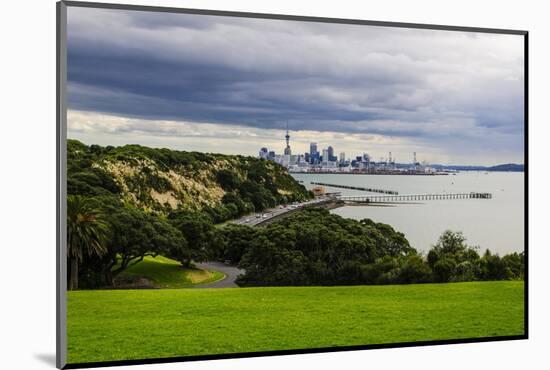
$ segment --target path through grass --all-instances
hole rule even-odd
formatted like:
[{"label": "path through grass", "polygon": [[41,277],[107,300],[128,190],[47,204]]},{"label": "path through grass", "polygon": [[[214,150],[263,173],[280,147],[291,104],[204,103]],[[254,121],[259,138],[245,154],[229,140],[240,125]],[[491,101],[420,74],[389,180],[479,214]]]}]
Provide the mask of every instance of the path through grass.
[{"label": "path through grass", "polygon": [[123,272],[121,276],[142,276],[151,279],[158,287],[165,288],[184,288],[193,286],[195,284],[204,284],[216,281],[224,278],[224,274],[218,271],[208,271],[199,269],[187,268],[183,268],[179,262],[162,256],[153,257],[147,256],[144,260],[132,266]]}]

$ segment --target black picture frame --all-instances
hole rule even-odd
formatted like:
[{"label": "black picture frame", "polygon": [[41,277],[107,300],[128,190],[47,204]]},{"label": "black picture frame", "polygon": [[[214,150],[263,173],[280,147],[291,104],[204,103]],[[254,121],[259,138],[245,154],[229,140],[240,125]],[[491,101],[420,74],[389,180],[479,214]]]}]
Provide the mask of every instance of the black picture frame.
[{"label": "black picture frame", "polygon": [[[56,265],[57,269],[56,278],[57,289],[56,304],[56,366],[61,369],[68,369],[181,362],[226,359],[335,352],[375,349],[426,346],[518,340],[529,339],[529,239],[528,235],[529,225],[529,137],[529,32],[525,30],[504,29],[380,21],[261,13],[227,11],[138,5],[72,1],[61,1],[56,4],[57,25],[56,102],[57,136],[56,175],[57,179],[56,194],[57,215],[56,222],[57,234]],[[524,42],[524,225],[525,276],[524,281],[524,334],[520,335],[444,340],[437,340],[320,348],[266,351],[223,354],[141,359],[137,360],[124,360],[67,364],[66,307],[67,284],[66,279],[67,268],[66,257],[66,206],[65,202],[67,194],[66,175],[67,104],[66,99],[67,69],[67,22],[66,13],[68,7],[126,10],[137,11],[205,15],[310,22],[314,22],[404,28],[516,35],[523,36]]]}]

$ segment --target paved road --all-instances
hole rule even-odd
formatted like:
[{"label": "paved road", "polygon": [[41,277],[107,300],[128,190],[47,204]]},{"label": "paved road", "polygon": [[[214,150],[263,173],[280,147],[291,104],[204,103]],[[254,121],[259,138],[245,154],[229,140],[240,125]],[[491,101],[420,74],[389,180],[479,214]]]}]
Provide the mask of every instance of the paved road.
[{"label": "paved road", "polygon": [[267,221],[272,218],[304,207],[310,205],[326,202],[332,199],[331,197],[319,197],[312,200],[307,201],[299,203],[284,205],[274,208],[266,210],[261,213],[256,213],[242,217],[233,221],[234,223],[243,225],[254,226],[262,223]]},{"label": "paved road", "polygon": [[219,271],[225,274],[226,276],[224,279],[216,282],[204,284],[199,284],[194,287],[197,288],[239,288],[235,281],[238,275],[244,274],[244,270],[238,269],[237,267],[229,265],[219,262],[206,262],[204,263],[193,263],[198,268],[209,270],[214,270]]},{"label": "paved road", "polygon": [[[282,206],[268,210],[264,212],[245,216],[233,221],[234,223],[239,224],[254,226],[267,221],[272,218],[301,208],[308,205],[317,204],[329,201],[334,198],[328,197],[320,197],[305,202]],[[216,282],[205,284],[199,284],[194,287],[196,288],[237,288],[238,286],[235,281],[239,274],[244,274],[244,270],[238,269],[237,267],[218,262],[206,262],[204,263],[194,263],[197,268],[220,271],[226,275],[224,279]]]}]

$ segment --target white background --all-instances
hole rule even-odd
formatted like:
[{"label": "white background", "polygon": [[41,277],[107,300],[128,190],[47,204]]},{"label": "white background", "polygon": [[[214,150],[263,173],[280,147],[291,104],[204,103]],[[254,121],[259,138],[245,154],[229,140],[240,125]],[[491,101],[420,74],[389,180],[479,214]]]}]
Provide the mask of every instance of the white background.
[{"label": "white background", "polygon": [[[1,70],[0,89],[2,96],[0,115],[0,217],[1,276],[0,333],[1,340],[0,367],[6,369],[30,369],[53,368],[55,355],[55,55],[55,0],[12,1],[2,3],[1,23]],[[530,340],[524,341],[454,345],[231,360],[140,366],[131,369],[179,369],[246,370],[292,368],[309,368],[328,369],[353,367],[425,369],[516,369],[521,368],[540,369],[549,367],[548,351],[550,347],[550,301],[549,276],[550,246],[545,219],[548,202],[547,150],[549,143],[549,98],[547,91],[550,69],[550,25],[543,1],[469,0],[451,1],[431,0],[381,0],[374,2],[343,0],[323,2],[319,0],[202,0],[143,1],[126,0],[136,4],[347,18],[499,28],[525,29],[530,31],[530,206]]]}]

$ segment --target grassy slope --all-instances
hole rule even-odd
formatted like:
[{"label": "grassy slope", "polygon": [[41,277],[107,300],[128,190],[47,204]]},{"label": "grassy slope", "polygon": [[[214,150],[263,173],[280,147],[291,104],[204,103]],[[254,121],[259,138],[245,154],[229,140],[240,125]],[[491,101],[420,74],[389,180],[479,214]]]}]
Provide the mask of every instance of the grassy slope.
[{"label": "grassy slope", "polygon": [[219,271],[209,271],[197,269],[186,269],[182,268],[179,262],[162,256],[152,257],[147,256],[142,261],[130,267],[121,274],[126,275],[142,276],[150,278],[157,286],[165,288],[182,288],[189,287],[195,284],[199,284],[207,283],[219,280],[225,276]]},{"label": "grassy slope", "polygon": [[68,294],[68,353],[70,363],[193,355],[353,345],[523,334],[523,282],[474,282],[470,283],[383,286],[266,288],[229,289],[102,291],[75,291]]}]

